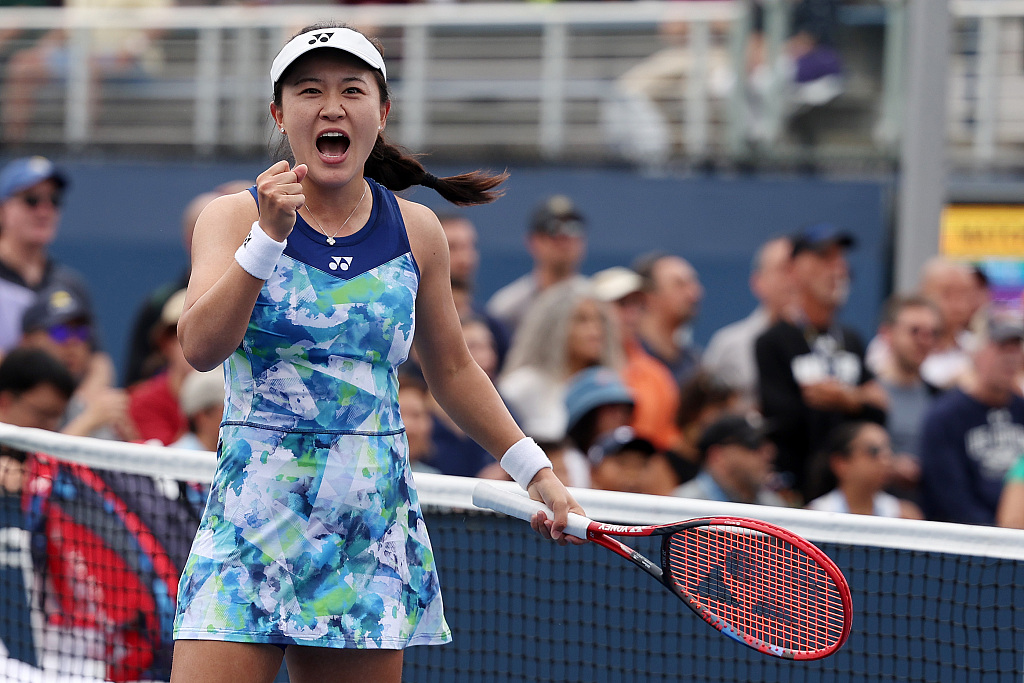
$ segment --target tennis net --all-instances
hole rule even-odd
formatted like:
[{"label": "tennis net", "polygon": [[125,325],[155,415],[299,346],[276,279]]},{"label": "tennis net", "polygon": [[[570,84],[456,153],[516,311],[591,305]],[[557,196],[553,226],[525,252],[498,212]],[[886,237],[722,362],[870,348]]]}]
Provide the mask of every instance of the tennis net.
[{"label": "tennis net", "polygon": [[[524,522],[476,509],[470,501],[475,480],[419,474],[416,479],[431,536],[454,642],[446,646],[409,648],[403,680],[410,682],[629,681],[839,681],[992,682],[1024,679],[1024,532],[581,490],[575,492],[591,518],[623,524],[665,523],[693,517],[723,514],[754,517],[781,525],[813,541],[836,561],[850,582],[855,610],[852,636],[840,652],[819,662],[797,662],[771,659],[721,636],[632,564],[597,546],[563,547],[539,539]],[[10,681],[167,680],[170,655],[170,627],[176,578],[202,509],[202,482],[209,481],[215,465],[211,454],[76,438],[0,425],[0,445],[46,455],[31,459],[23,496],[7,495],[0,513],[0,679]],[[656,558],[658,549],[632,538],[639,551]]]}]

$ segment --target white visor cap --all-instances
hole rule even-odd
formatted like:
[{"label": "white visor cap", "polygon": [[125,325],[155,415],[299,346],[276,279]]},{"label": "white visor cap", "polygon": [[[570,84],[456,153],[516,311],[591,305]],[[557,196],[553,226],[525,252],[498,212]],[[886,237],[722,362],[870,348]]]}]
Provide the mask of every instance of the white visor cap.
[{"label": "white visor cap", "polygon": [[380,53],[365,36],[358,32],[347,28],[328,28],[314,30],[298,35],[287,43],[273,60],[271,71],[272,84],[276,84],[285,70],[299,57],[312,50],[322,48],[335,48],[356,56],[373,68],[379,70],[386,80],[387,76],[383,58]]}]

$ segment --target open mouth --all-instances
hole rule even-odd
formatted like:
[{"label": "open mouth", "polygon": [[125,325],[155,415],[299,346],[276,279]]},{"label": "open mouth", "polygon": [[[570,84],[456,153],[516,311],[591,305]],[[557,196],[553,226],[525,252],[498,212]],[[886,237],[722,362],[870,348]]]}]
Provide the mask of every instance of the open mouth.
[{"label": "open mouth", "polygon": [[346,153],[350,145],[350,141],[347,135],[341,132],[332,131],[321,134],[316,141],[316,148],[324,157],[333,158],[340,158]]}]

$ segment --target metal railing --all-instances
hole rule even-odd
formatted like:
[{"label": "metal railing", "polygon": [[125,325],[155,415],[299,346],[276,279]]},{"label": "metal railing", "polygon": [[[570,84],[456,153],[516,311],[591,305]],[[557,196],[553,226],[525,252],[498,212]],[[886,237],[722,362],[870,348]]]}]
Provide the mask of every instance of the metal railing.
[{"label": "metal railing", "polygon": [[955,163],[961,166],[979,169],[998,167],[1021,168],[1024,164],[1024,3],[1019,0],[953,0],[951,10],[958,21],[955,26],[953,59],[951,65],[950,122],[950,145]]},{"label": "metal railing", "polygon": [[[788,2],[776,0],[765,3],[766,67],[756,94],[744,76],[752,24],[749,4],[743,1],[512,3],[332,6],[178,7],[92,11],[51,8],[0,8],[0,32],[14,33],[0,48],[0,142],[9,149],[59,147],[79,151],[100,150],[140,154],[256,156],[278,144],[267,113],[270,96],[269,65],[280,46],[300,27],[324,19],[340,19],[381,37],[395,100],[390,131],[397,142],[440,158],[478,157],[573,162],[633,162],[647,165],[725,163],[747,160],[870,163],[895,161],[903,123],[905,0],[851,3],[843,7],[839,49],[845,60],[843,89],[821,106],[795,108],[784,60]],[[952,0],[957,34],[950,75],[950,158],[957,164],[980,168],[1024,164],[1024,62],[1021,58],[1024,0]],[[102,31],[116,31],[135,54],[112,53]],[[646,78],[659,59],[669,75],[636,88],[637,73]]]}]

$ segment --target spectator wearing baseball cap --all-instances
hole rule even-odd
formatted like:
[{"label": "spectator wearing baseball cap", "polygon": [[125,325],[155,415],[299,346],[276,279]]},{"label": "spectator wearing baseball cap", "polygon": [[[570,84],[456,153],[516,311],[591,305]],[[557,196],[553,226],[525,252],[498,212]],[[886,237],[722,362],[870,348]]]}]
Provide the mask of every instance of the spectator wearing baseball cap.
[{"label": "spectator wearing baseball cap", "polygon": [[592,487],[596,489],[637,493],[649,493],[649,475],[648,464],[656,449],[651,442],[638,436],[634,430],[626,425],[614,429],[601,436],[586,452],[592,468],[591,475]]},{"label": "spectator wearing baseball cap", "polygon": [[839,314],[846,301],[850,286],[850,272],[846,254],[855,242],[851,233],[831,223],[816,223],[804,227],[792,236],[791,270],[795,292],[795,317],[791,320],[781,319],[765,331],[755,342],[760,411],[773,425],[771,437],[778,450],[776,466],[803,501],[808,500],[808,476],[814,451],[840,423],[864,420],[885,424],[888,396],[865,362],[865,345],[857,331],[841,322]]},{"label": "spectator wearing baseball cap", "polygon": [[707,427],[699,439],[700,469],[696,477],[678,487],[672,494],[681,497],[727,502],[774,505],[785,505],[785,500],[768,487],[773,475],[772,463],[775,449],[767,439],[760,417],[755,414],[725,414]]},{"label": "spectator wearing baseball cap", "polygon": [[21,326],[22,332],[22,345],[44,349],[62,361],[68,368],[77,381],[81,381],[88,372],[92,354],[95,349],[94,341],[93,317],[90,303],[84,293],[75,287],[55,286],[42,290],[23,313]]},{"label": "spectator wearing baseball cap", "polygon": [[40,290],[57,285],[74,288],[84,293],[87,289],[83,278],[76,272],[55,262],[49,255],[49,248],[57,234],[64,194],[68,181],[66,174],[46,157],[32,156],[13,160],[0,170],[0,352],[13,348],[20,338],[22,316]]},{"label": "spectator wearing baseball cap", "polygon": [[62,190],[67,186],[68,182],[66,175],[51,161],[45,157],[39,156],[31,156],[17,159],[10,162],[0,170],[0,200],[5,200],[17,194],[33,187],[43,181],[52,180],[57,189]]},{"label": "spectator wearing baseball cap", "polygon": [[513,333],[527,311],[539,294],[553,285],[570,280],[586,281],[578,271],[586,251],[586,220],[571,199],[564,195],[553,195],[542,201],[533,212],[526,240],[527,248],[533,261],[533,270],[495,292],[486,305],[487,313],[501,322]]},{"label": "spectator wearing baseball cap", "polygon": [[115,373],[113,363],[108,354],[97,348],[94,318],[89,300],[84,292],[74,285],[56,284],[48,287],[37,293],[22,315],[20,326],[22,332],[20,346],[24,348],[41,349],[59,360],[70,372],[76,385],[61,427],[61,433],[119,440],[134,440],[134,429],[127,417],[127,398],[125,393],[114,386]]},{"label": "spectator wearing baseball cap", "polygon": [[188,422],[188,431],[177,440],[168,445],[189,450],[216,451],[220,424],[224,410],[225,390],[223,369],[219,367],[211,371],[190,373],[183,381],[179,395],[179,405]]},{"label": "spectator wearing baseball cap", "polygon": [[792,257],[796,256],[803,252],[810,251],[821,253],[827,251],[830,247],[837,246],[845,250],[856,246],[856,239],[851,233],[834,224],[827,222],[819,222],[805,226],[792,236]]},{"label": "spectator wearing baseball cap", "polygon": [[978,339],[970,355],[970,367],[959,382],[936,399],[925,413],[921,433],[921,506],[927,519],[962,524],[994,525],[1007,473],[1024,451],[1024,403],[1016,377],[1024,361],[1024,324],[1019,311],[994,311],[985,314],[976,329]]}]

